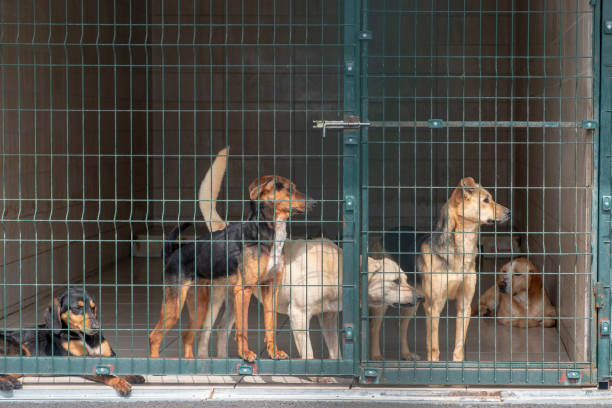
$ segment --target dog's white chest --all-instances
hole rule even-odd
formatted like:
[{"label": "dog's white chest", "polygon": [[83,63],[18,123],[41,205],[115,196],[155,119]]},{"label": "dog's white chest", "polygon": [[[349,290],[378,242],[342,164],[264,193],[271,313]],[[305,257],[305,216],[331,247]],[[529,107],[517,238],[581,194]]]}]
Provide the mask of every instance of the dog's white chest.
[{"label": "dog's white chest", "polygon": [[266,269],[266,279],[269,273],[277,268],[283,268],[283,262],[282,251],[287,236],[286,223],[285,221],[275,221],[275,227],[274,242],[270,253],[270,257]]},{"label": "dog's white chest", "polygon": [[527,306],[527,293],[524,291],[512,296],[513,300],[517,302],[519,304],[526,308]]}]

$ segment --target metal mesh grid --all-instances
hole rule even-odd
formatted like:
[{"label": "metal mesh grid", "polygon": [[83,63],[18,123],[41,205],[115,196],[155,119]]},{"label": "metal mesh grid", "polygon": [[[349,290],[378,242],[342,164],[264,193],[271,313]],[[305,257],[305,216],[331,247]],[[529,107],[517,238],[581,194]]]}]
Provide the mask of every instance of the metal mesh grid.
[{"label": "metal mesh grid", "polygon": [[[520,0],[472,1],[215,1],[31,1],[0,4],[0,71],[2,206],[0,213],[2,268],[1,331],[20,330],[41,323],[50,300],[68,284],[87,288],[99,300],[101,326],[120,359],[3,358],[2,372],[89,373],[101,364],[113,364],[117,372],[233,374],[244,368],[228,327],[211,322],[195,336],[211,335],[209,354],[186,360],[180,336],[187,332],[188,316],[185,312],[163,342],[163,359],[149,359],[148,337],[157,320],[166,282],[162,273],[165,259],[157,257],[169,231],[180,221],[193,221],[199,234],[206,230],[197,204],[199,184],[220,148],[231,145],[227,172],[216,206],[223,219],[243,222],[248,211],[248,184],[267,173],[289,177],[300,190],[319,201],[315,210],[290,221],[287,239],[328,237],[342,249],[343,267],[330,289],[342,288],[345,312],[327,316],[337,327],[343,357],[330,361],[325,329],[314,319],[307,328],[292,327],[287,317],[280,317],[275,336],[291,358],[290,362],[266,359],[262,305],[251,301],[250,344],[262,357],[254,370],[263,374],[358,375],[364,383],[577,384],[593,381],[594,307],[591,300],[593,222],[592,218],[596,133],[591,127],[595,108],[592,39],[594,10],[588,1]],[[401,361],[398,307],[390,308],[381,325],[382,362],[372,361],[368,273],[381,256],[418,255],[418,251],[390,250],[388,237],[401,226],[431,234],[440,210],[462,177],[472,176],[513,212],[510,224],[483,228],[478,241],[478,282],[472,311],[510,257],[527,256],[544,276],[544,291],[558,311],[556,328],[506,328],[493,317],[472,317],[464,362],[451,363],[455,320],[452,313],[441,318],[441,362]],[[341,120],[350,114],[372,123],[370,130],[321,133],[312,129],[312,120]],[[404,340],[424,359],[425,318],[421,306]],[[314,358],[300,361],[294,340],[296,330],[311,333]],[[180,238],[193,241],[191,232]]]},{"label": "metal mesh grid", "polygon": [[[593,116],[593,59],[591,37],[594,10],[588,2],[554,2],[512,1],[478,2],[369,2],[369,29],[376,34],[368,46],[368,118],[373,124],[368,133],[369,162],[367,227],[363,224],[363,240],[370,243],[370,255],[385,254],[398,259],[404,269],[414,270],[420,247],[408,243],[420,233],[435,237],[438,218],[461,215],[442,209],[462,178],[471,176],[491,193],[496,202],[510,208],[512,215],[509,224],[479,227],[476,271],[478,279],[466,341],[464,362],[452,363],[457,319],[453,300],[445,301],[440,327],[440,359],[449,363],[403,362],[399,343],[406,334],[398,329],[398,310],[388,311],[383,323],[380,342],[394,345],[384,356],[383,374],[371,372],[372,380],[381,375],[389,382],[514,382],[566,382],[566,370],[584,370],[581,375],[592,374],[591,334],[592,218],[594,132],[590,127]],[[479,301],[486,290],[495,285],[504,263],[525,256],[536,266],[544,281],[540,294],[548,295],[556,309],[556,328],[520,328],[500,324],[502,315],[478,316]],[[411,350],[428,357],[424,307],[420,309],[407,333]],[[446,290],[422,285],[431,298],[446,297]],[[367,361],[375,357],[364,347],[362,357]],[[528,307],[545,310],[541,302]],[[467,296],[465,289],[460,289],[459,297]],[[522,366],[517,373],[507,369]],[[447,269],[434,272],[445,276]]]}]

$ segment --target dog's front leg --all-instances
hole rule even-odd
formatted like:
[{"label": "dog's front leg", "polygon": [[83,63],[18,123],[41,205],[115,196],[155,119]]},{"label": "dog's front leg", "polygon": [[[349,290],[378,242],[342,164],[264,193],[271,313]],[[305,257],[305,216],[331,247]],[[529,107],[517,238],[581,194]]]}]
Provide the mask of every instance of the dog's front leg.
[{"label": "dog's front leg", "polygon": [[370,360],[382,361],[383,357],[381,353],[380,340],[380,332],[383,320],[384,313],[386,308],[382,306],[380,307],[370,307]]},{"label": "dog's front leg", "polygon": [[88,376],[83,376],[83,378],[96,382],[105,384],[115,389],[120,395],[125,396],[130,395],[132,388],[130,382],[123,378],[112,375],[86,375]]},{"label": "dog's front leg", "polygon": [[289,358],[286,352],[277,349],[275,342],[276,319],[278,292],[276,285],[270,284],[261,287],[261,292],[262,296],[264,317],[265,333],[265,340],[270,358],[277,359],[287,359]]},{"label": "dog's front leg", "polygon": [[238,353],[240,357],[249,362],[254,362],[258,356],[256,354],[248,348],[248,337],[247,333],[248,327],[248,312],[250,300],[253,290],[253,286],[242,286],[243,282],[238,282],[233,289],[236,320],[236,331],[235,338],[237,343]]},{"label": "dog's front leg", "polygon": [[400,312],[402,317],[400,321],[400,325],[401,357],[403,360],[414,361],[419,359],[418,355],[411,352],[410,349],[408,339],[408,331],[409,325],[416,311],[415,305],[410,307],[402,307]]},{"label": "dog's front leg", "polygon": [[441,296],[439,298],[429,299],[425,300],[426,324],[426,336],[427,358],[430,361],[439,361],[439,325],[440,315],[445,303],[446,299]]},{"label": "dog's front leg", "polygon": [[457,316],[455,342],[455,346],[453,354],[453,361],[464,361],[464,346],[471,315],[471,305],[474,293],[475,285],[475,281],[468,280],[467,275],[463,285],[464,290],[458,292],[458,298],[456,302]]},{"label": "dog's front leg", "polygon": [[[212,328],[214,325],[220,309],[226,298],[226,294],[227,288],[224,286],[216,286],[212,285],[210,289],[211,290],[210,297],[211,301],[210,307],[207,308],[207,312],[200,328],[202,329],[198,344],[198,357],[203,358],[209,357],[209,346]],[[221,356],[218,352],[216,357],[226,357],[227,353],[227,347],[225,349],[225,354]],[[227,310],[224,315],[227,320]],[[226,337],[226,339],[228,334],[224,333]]]},{"label": "dog's front leg", "polygon": [[209,305],[209,286],[196,286],[189,291],[186,301],[190,317],[189,330],[183,332],[182,336],[184,348],[184,358],[194,358],[193,349],[194,338],[196,331],[201,328],[208,313]]}]

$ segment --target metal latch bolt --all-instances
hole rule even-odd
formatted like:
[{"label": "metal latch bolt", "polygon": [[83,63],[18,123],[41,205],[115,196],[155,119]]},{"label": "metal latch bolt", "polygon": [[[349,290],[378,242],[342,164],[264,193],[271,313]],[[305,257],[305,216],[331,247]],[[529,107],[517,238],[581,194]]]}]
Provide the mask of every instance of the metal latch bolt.
[{"label": "metal latch bolt", "polygon": [[363,126],[371,126],[371,122],[350,122],[342,121],[318,120],[314,120],[313,123],[314,123],[313,128],[322,129],[322,137],[325,138],[327,129],[357,129]]}]

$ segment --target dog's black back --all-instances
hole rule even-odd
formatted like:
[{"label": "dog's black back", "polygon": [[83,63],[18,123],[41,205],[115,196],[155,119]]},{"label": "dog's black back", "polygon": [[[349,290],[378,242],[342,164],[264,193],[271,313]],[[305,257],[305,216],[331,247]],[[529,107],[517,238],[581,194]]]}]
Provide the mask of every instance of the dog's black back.
[{"label": "dog's black back", "polygon": [[184,223],[173,230],[164,246],[164,254],[166,258],[165,277],[166,281],[179,283],[198,279],[213,280],[219,278],[226,277],[235,273],[242,259],[243,247],[259,245],[260,252],[268,253],[271,247],[274,236],[273,216],[269,213],[267,206],[263,203],[258,206],[255,202],[251,201],[251,210],[246,222],[232,222],[224,229],[201,235],[196,238],[196,242],[177,244],[176,239],[180,233],[190,226],[190,223]]},{"label": "dog's black back", "polygon": [[383,248],[386,254],[398,263],[403,271],[408,275],[409,284],[420,284],[421,276],[418,270],[417,272],[416,257],[420,254],[421,246],[430,236],[430,234],[417,232],[413,226],[400,226],[383,233]]}]

